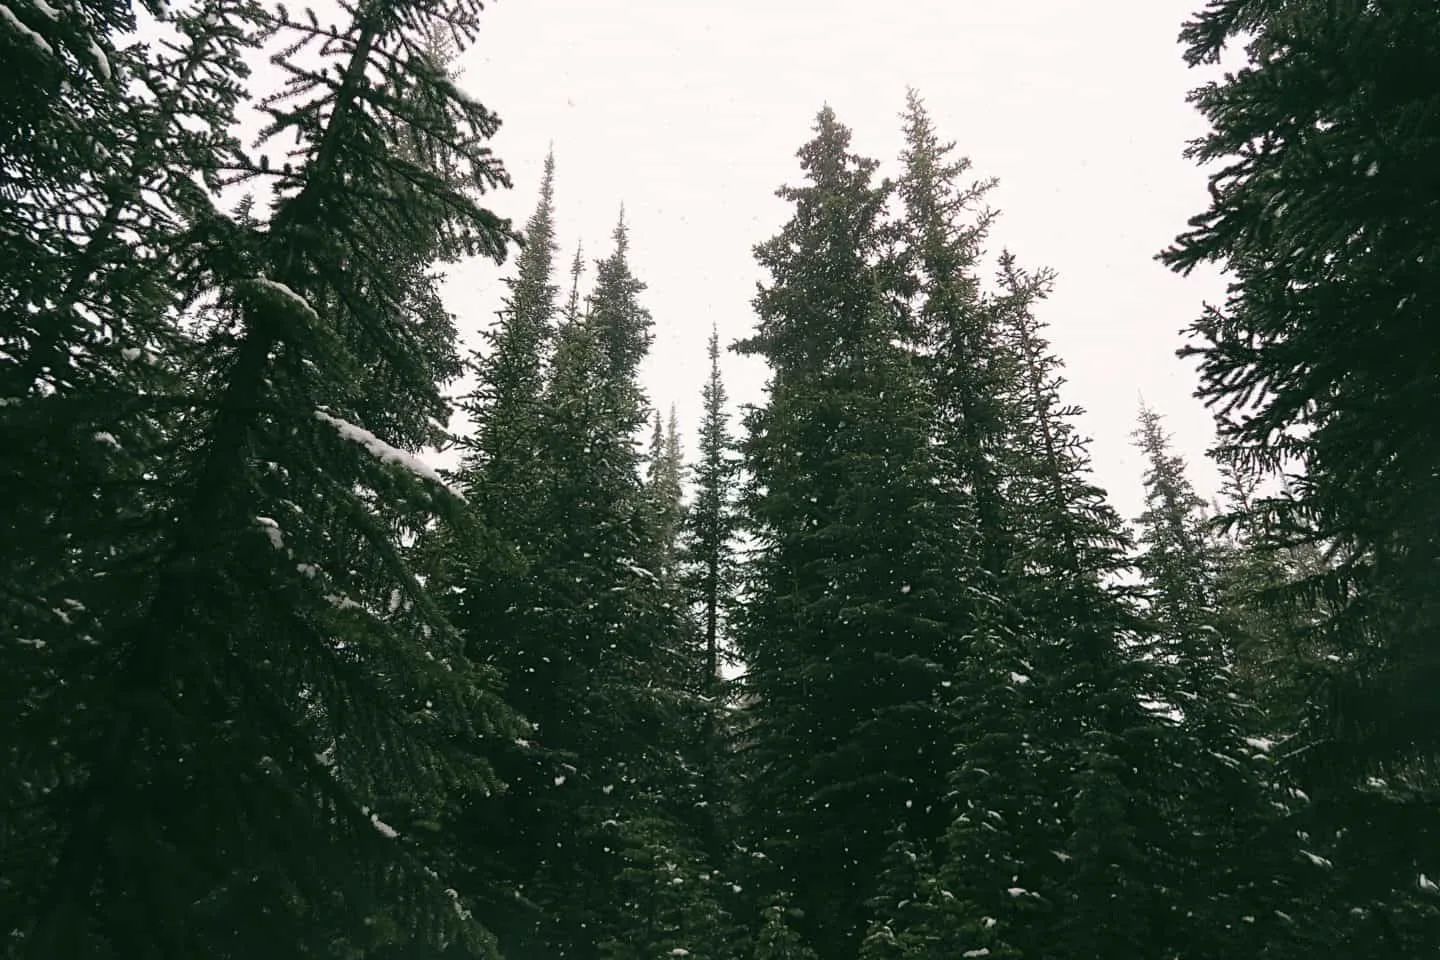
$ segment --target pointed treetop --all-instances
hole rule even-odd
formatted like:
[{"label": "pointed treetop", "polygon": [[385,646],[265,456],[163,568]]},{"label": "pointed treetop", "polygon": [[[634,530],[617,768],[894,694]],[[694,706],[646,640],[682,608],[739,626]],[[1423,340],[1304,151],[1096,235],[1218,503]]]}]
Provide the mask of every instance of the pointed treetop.
[{"label": "pointed treetop", "polygon": [[615,256],[623,257],[628,249],[628,229],[625,217],[625,208],[623,202],[620,207],[617,223],[614,229],[613,236],[616,245]]},{"label": "pointed treetop", "polygon": [[553,144],[547,153],[544,163],[543,169],[541,191],[541,204],[547,207],[553,206],[553,199],[555,164],[555,158]]},{"label": "pointed treetop", "polygon": [[[840,123],[834,110],[827,103],[818,113],[814,127],[815,137],[796,151],[803,169],[810,173],[816,182],[826,182],[832,180],[844,170],[847,160],[857,160],[848,153],[852,137],[851,129]],[[874,161],[866,161],[872,168]]]},{"label": "pointed treetop", "polygon": [[564,314],[567,323],[577,323],[580,317],[580,301],[579,286],[584,267],[583,254],[583,242],[578,242],[571,267],[571,273],[572,287]]}]

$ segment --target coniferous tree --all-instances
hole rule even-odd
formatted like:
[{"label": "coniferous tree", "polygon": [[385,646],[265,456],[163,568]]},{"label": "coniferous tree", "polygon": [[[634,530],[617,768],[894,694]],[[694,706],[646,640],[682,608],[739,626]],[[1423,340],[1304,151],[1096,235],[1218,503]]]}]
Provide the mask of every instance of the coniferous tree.
[{"label": "coniferous tree", "polygon": [[[510,782],[503,797],[475,797],[462,827],[475,887],[509,888],[524,909],[497,897],[489,905],[506,951],[575,957],[651,956],[679,949],[703,955],[714,937],[704,924],[721,922],[710,890],[720,882],[694,851],[694,802],[699,799],[693,752],[699,714],[684,683],[694,630],[676,586],[665,581],[668,541],[653,494],[660,482],[668,487],[670,514],[678,508],[678,466],[668,468],[663,432],[651,484],[644,482],[637,434],[650,414],[636,375],[650,343],[652,321],[639,299],[644,289],[628,265],[628,234],[623,222],[616,228],[614,252],[598,263],[595,286],[581,311],[578,254],[569,305],[564,310],[526,458],[527,483],[496,495],[493,508],[512,513],[495,521],[503,528],[523,516],[531,528],[511,538],[521,571],[501,617],[504,631],[485,630],[477,619],[471,642],[503,670],[509,698],[532,728],[501,762]],[[481,431],[473,469],[482,485],[494,451],[484,448],[490,435]],[[486,879],[490,870],[506,878],[501,887]],[[492,363],[517,368],[497,351]],[[465,596],[480,585],[465,583]]]},{"label": "coniferous tree", "polygon": [[[1182,273],[1207,260],[1225,266],[1233,278],[1225,305],[1209,309],[1191,328],[1201,373],[1200,395],[1216,410],[1224,455],[1246,469],[1289,474],[1285,490],[1251,503],[1252,531],[1277,548],[1316,547],[1331,559],[1293,587],[1302,607],[1324,610],[1325,618],[1305,630],[1341,659],[1310,698],[1326,706],[1288,762],[1329,823],[1314,830],[1348,837],[1335,862],[1362,901],[1382,890],[1413,891],[1419,864],[1440,854],[1423,825],[1434,794],[1436,700],[1430,693],[1440,675],[1433,582],[1440,565],[1440,494],[1434,469],[1440,447],[1432,416],[1437,387],[1421,331],[1439,296],[1433,275],[1434,220],[1413,215],[1436,197],[1428,162],[1440,132],[1431,109],[1437,82],[1431,64],[1440,41],[1440,14],[1432,5],[1363,3],[1274,5],[1222,0],[1196,13],[1181,33],[1190,65],[1217,61],[1228,45],[1244,35],[1246,64],[1191,94],[1212,128],[1190,148],[1198,162],[1223,161],[1210,178],[1212,203],[1161,258]],[[1376,931],[1376,950],[1404,953],[1411,935],[1393,927]],[[1374,791],[1372,777],[1394,788]]]},{"label": "coniferous tree", "polygon": [[[1011,943],[1025,954],[1067,950],[1095,957],[1143,951],[1168,912],[1160,884],[1152,883],[1146,853],[1168,828],[1159,811],[1157,793],[1144,777],[1155,770],[1153,743],[1161,723],[1143,704],[1153,685],[1132,651],[1144,638],[1144,626],[1121,577],[1127,565],[1128,539],[1120,521],[1091,480],[1085,443],[1072,422],[1079,409],[1062,403],[1059,360],[1051,354],[1035,310],[1051,284],[1049,273],[1027,274],[1007,252],[1000,257],[1000,290],[993,303],[1004,349],[1013,359],[1015,375],[1008,389],[1015,404],[1005,474],[1015,546],[1008,575],[1027,635],[1027,696],[1035,698],[1025,728],[1038,768],[1036,791],[1050,809],[1028,832],[1014,899],[1053,915],[1050,921],[1011,928]],[[1100,918],[1118,914],[1128,918],[1123,926]],[[1053,942],[1046,947],[1032,939],[1038,932]]]},{"label": "coniferous tree", "polygon": [[[465,469],[482,501],[477,507],[494,522],[503,522],[526,503],[527,482],[537,451],[540,402],[559,312],[559,289],[554,280],[555,236],[555,161],[553,153],[546,156],[539,201],[524,230],[525,247],[516,261],[516,276],[510,282],[510,295],[495,327],[485,335],[490,351],[476,360],[478,386],[464,409],[476,428]],[[513,523],[517,536],[525,529],[523,520]]]},{"label": "coniferous tree", "polygon": [[668,421],[663,421],[657,410],[654,416],[654,425],[646,472],[646,493],[655,526],[655,539],[659,551],[657,573],[666,584],[676,584],[680,532],[685,509],[683,499],[683,479],[684,465],[676,416],[672,405]]},{"label": "coniferous tree", "polygon": [[704,826],[706,850],[715,866],[723,866],[730,856],[725,839],[733,832],[735,788],[728,754],[733,735],[728,687],[721,674],[727,659],[728,624],[738,577],[736,546],[739,519],[736,508],[739,462],[729,428],[726,393],[719,366],[719,333],[712,328],[707,348],[710,374],[702,391],[703,418],[699,428],[699,458],[693,469],[695,484],[691,502],[682,519],[680,557],[687,596],[698,620],[694,688],[703,712],[699,746],[706,817]]},{"label": "coniferous tree", "polygon": [[1159,415],[1142,405],[1135,441],[1145,459],[1145,509],[1137,520],[1139,551],[1136,564],[1148,602],[1150,655],[1167,679],[1163,699],[1180,714],[1173,741],[1176,752],[1167,803],[1178,829],[1169,847],[1184,915],[1171,925],[1177,941],[1218,956],[1232,954],[1258,935],[1274,944],[1285,937],[1288,924],[1278,920],[1273,910],[1284,909],[1292,918],[1302,913],[1282,883],[1297,852],[1271,804],[1273,785],[1267,782],[1272,743],[1258,734],[1258,717],[1250,711],[1232,671],[1234,637],[1221,631],[1226,625],[1217,608],[1217,556],[1204,512],[1204,503],[1187,480],[1185,460],[1173,452]]},{"label": "coniferous tree", "polygon": [[719,334],[713,328],[708,343],[709,377],[702,391],[703,417],[699,430],[699,458],[694,468],[695,490],[691,505],[684,518],[685,558],[689,565],[692,596],[700,611],[704,636],[703,693],[713,699],[718,695],[723,655],[722,646],[727,614],[732,603],[737,573],[734,541],[739,527],[735,503],[740,462],[735,455],[734,441],[730,433],[727,396],[719,367]]},{"label": "coniferous tree", "polygon": [[[185,333],[194,340],[183,381],[156,395],[115,383],[132,401],[111,415],[172,409],[162,458],[147,464],[168,492],[131,542],[125,566],[109,572],[90,604],[95,642],[76,644],[71,694],[84,719],[55,716],[50,742],[72,771],[45,799],[54,822],[49,861],[22,885],[28,920],[12,944],[24,956],[248,956],[263,950],[341,952],[408,943],[487,949],[488,939],[438,881],[423,828],[451,783],[486,779],[476,741],[506,722],[484,674],[471,670],[432,601],[404,564],[397,533],[453,503],[414,456],[353,422],[368,414],[439,406],[433,365],[415,336],[410,309],[429,299],[418,261],[465,251],[502,257],[509,235],[502,223],[477,205],[476,192],[506,182],[502,168],[479,147],[497,126],[493,114],[457,91],[423,49],[419,27],[442,20],[466,34],[477,10],[374,4],[357,9],[342,34],[335,84],[298,69],[271,107],[271,130],[302,130],[291,164],[279,170],[219,146],[229,166],[272,180],[274,205],[263,223],[250,206],[233,221],[196,201],[180,242],[165,251],[173,309],[192,306]],[[362,355],[382,370],[409,372],[383,392],[351,375]],[[324,32],[278,13],[266,15],[302,47]],[[173,315],[150,305],[156,334],[182,339]],[[344,548],[364,542],[363,558]]]},{"label": "coniferous tree", "polygon": [[924,935],[950,953],[984,950],[1007,956],[1002,932],[1011,922],[1026,923],[1034,905],[1030,897],[1011,897],[1025,857],[1015,827],[1043,819],[1033,773],[1044,765],[1026,728],[1033,702],[1029,664],[1008,564],[1014,535],[1004,481],[1004,452],[1009,440],[1015,360],[1001,342],[997,311],[982,290],[978,266],[993,213],[980,207],[994,181],[962,182],[971,165],[939,138],[918,94],[911,90],[904,115],[904,171],[898,186],[905,208],[900,228],[913,285],[910,340],[934,405],[932,440],[938,461],[936,488],[952,505],[946,531],[957,552],[957,603],[950,612],[965,641],[956,674],[944,686],[954,746],[946,805],[951,820],[934,871],[947,897],[930,915]]},{"label": "coniferous tree", "polygon": [[995,181],[961,182],[972,166],[967,158],[951,158],[956,146],[940,141],[918,92],[910,90],[904,115],[904,172],[897,185],[905,208],[901,224],[917,305],[912,314],[909,337],[922,360],[936,408],[934,427],[946,483],[965,506],[956,534],[965,537],[973,554],[974,576],[990,580],[986,588],[993,591],[1007,556],[1000,461],[1008,417],[1005,385],[1012,377],[1013,359],[1000,346],[994,315],[982,293],[978,265],[993,213],[980,207]]},{"label": "coniferous tree", "polygon": [[795,205],[792,219],[777,237],[757,248],[757,258],[773,278],[757,295],[758,330],[740,348],[768,359],[772,372],[768,404],[750,413],[744,450],[751,481],[745,507],[756,550],[739,639],[748,667],[745,692],[751,698],[746,826],[795,892],[813,948],[828,957],[854,956],[890,826],[906,822],[920,841],[938,832],[949,745],[939,695],[950,671],[948,536],[934,492],[925,389],[910,353],[898,342],[902,327],[901,272],[881,218],[891,187],[872,183],[875,163],[849,152],[850,135],[827,107],[816,121],[815,138],[798,152],[809,182],[779,193]]}]

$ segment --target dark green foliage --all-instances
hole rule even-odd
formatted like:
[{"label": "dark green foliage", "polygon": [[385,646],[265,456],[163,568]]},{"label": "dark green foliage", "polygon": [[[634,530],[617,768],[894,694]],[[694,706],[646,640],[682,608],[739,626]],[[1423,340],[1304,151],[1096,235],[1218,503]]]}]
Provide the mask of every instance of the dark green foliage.
[{"label": "dark green foliage", "polygon": [[[51,434],[71,444],[103,428],[121,479],[132,456],[147,483],[130,503],[146,508],[67,546],[91,560],[86,598],[69,608],[73,637],[46,646],[63,660],[64,694],[41,699],[24,722],[45,749],[17,757],[5,780],[31,775],[37,762],[58,769],[33,825],[38,857],[15,871],[21,933],[10,943],[22,956],[252,956],[263,951],[347,954],[406,942],[487,951],[490,940],[437,880],[442,858],[424,831],[457,784],[489,781],[478,744],[509,723],[486,675],[468,666],[454,634],[403,560],[399,539],[434,515],[454,515],[452,496],[404,467],[426,431],[423,415],[443,410],[445,329],[423,264],[463,252],[504,256],[505,225],[477,205],[478,192],[506,182],[502,168],[479,147],[498,123],[485,108],[459,95],[421,45],[416,26],[443,20],[468,33],[477,10],[406,5],[364,6],[346,27],[334,85],[299,71],[269,106],[276,131],[302,131],[287,168],[268,172],[224,138],[204,141],[204,162],[183,148],[163,154],[171,183],[236,167],[274,184],[269,217],[220,215],[198,191],[173,188],[179,203],[140,249],[164,298],[130,286],[146,326],[85,331],[132,341],[118,359],[133,363],[153,351],[176,372],[167,382],[83,371],[29,402],[70,405],[72,420]],[[205,114],[221,127],[238,91],[235,59],[218,57],[212,88],[181,70],[179,93],[212,96]],[[238,43],[201,9],[191,64]],[[315,28],[279,17],[277,27],[301,46],[316,42]],[[72,536],[62,523],[37,528],[40,545]],[[123,277],[81,261],[72,276]],[[357,421],[389,435],[393,445],[354,425]]]},{"label": "dark green foliage", "polygon": [[1331,717],[1336,745],[1353,765],[1398,762],[1436,748],[1425,740],[1434,699],[1420,692],[1440,668],[1430,636],[1440,498],[1433,470],[1440,448],[1429,409],[1435,401],[1435,383],[1420,332],[1438,294],[1427,258],[1434,246],[1434,220],[1414,213],[1433,204],[1436,187],[1427,170],[1438,136],[1433,107],[1440,85],[1432,63],[1440,35],[1440,13],[1425,4],[1298,4],[1285,7],[1235,0],[1214,4],[1186,26],[1189,60],[1211,60],[1241,30],[1251,33],[1248,65],[1224,82],[1201,87],[1192,97],[1213,127],[1191,150],[1195,159],[1233,161],[1211,178],[1215,202],[1163,257],[1178,270],[1217,260],[1236,276],[1226,306],[1209,311],[1192,329],[1202,366],[1201,395],[1217,408],[1229,455],[1264,466],[1302,468],[1286,494],[1251,504],[1281,543],[1315,543],[1334,551],[1338,562],[1309,583],[1334,609],[1325,626],[1367,662],[1346,678],[1356,687],[1334,692],[1346,705]]},{"label": "dark green foliage", "polygon": [[757,248],[757,258],[773,279],[757,295],[758,330],[741,348],[768,359],[772,372],[768,404],[750,414],[744,450],[751,479],[745,514],[757,547],[738,639],[748,665],[750,788],[745,825],[793,888],[818,952],[845,957],[855,949],[889,826],[909,822],[922,840],[939,830],[948,750],[941,696],[955,633],[945,614],[951,583],[944,513],[933,491],[934,463],[928,444],[929,405],[915,362],[899,342],[898,265],[880,218],[891,186],[872,183],[874,162],[848,152],[849,133],[826,108],[817,119],[816,136],[799,154],[809,183],[779,193],[794,204],[793,218],[776,238]]},{"label": "dark green foliage", "polygon": [[[1428,957],[1440,929],[1434,765],[1440,435],[1426,321],[1440,300],[1433,269],[1440,13],[1418,1],[1213,0],[1183,31],[1192,64],[1246,36],[1248,64],[1193,95],[1212,127],[1191,155],[1214,162],[1210,207],[1162,258],[1180,272],[1211,261],[1231,271],[1230,297],[1192,326],[1204,397],[1219,413],[1225,503],[1212,520],[1153,411],[1140,414],[1146,505],[1130,533],[1096,484],[1042,317],[1052,277],[1001,252],[993,282],[986,274],[990,188],[936,131],[918,94],[907,97],[900,171],[886,181],[827,107],[819,113],[784,228],[758,248],[757,329],[736,348],[769,364],[768,394],[733,441],[714,331],[694,464],[639,382],[655,332],[622,217],[585,297],[579,251],[562,297],[552,156],[499,317],[467,361],[435,267],[474,255],[502,261],[516,235],[480,199],[509,180],[486,146],[499,120],[457,88],[452,62],[476,31],[479,1],[373,0],[344,8],[338,28],[259,0],[172,8],[79,0],[3,0],[0,55],[14,76],[0,92],[0,450],[0,565],[0,910],[6,957],[510,957],[514,960],[1191,960]],[[448,385],[470,370],[461,466],[447,479],[419,457],[450,438]],[[284,75],[283,88],[253,100],[245,63],[263,46]],[[248,149],[230,131],[248,101],[268,122]],[[220,192],[265,186],[222,210]]]},{"label": "dark green foliage", "polygon": [[794,929],[794,923],[800,916],[799,911],[788,906],[789,897],[782,893],[775,896],[773,904],[762,911],[762,922],[752,960],[816,960],[817,955]]},{"label": "dark green foliage", "polygon": [[703,417],[699,430],[699,459],[693,468],[694,492],[681,521],[680,557],[682,584],[688,603],[698,621],[693,689],[703,712],[699,759],[705,808],[704,842],[712,863],[718,866],[729,860],[728,838],[735,829],[733,804],[736,794],[730,750],[734,738],[731,687],[722,676],[722,666],[734,661],[728,632],[740,572],[735,546],[740,519],[736,507],[740,464],[729,429],[726,392],[719,369],[719,336],[713,329],[708,344],[709,376],[702,390]]},{"label": "dark green foliage", "polygon": [[[1161,258],[1183,273],[1208,260],[1225,267],[1233,278],[1225,305],[1211,308],[1190,328],[1202,375],[1199,393],[1217,412],[1224,458],[1246,472],[1289,474],[1281,492],[1252,499],[1245,509],[1252,536],[1271,549],[1312,552],[1326,559],[1297,578],[1287,573],[1289,608],[1309,615],[1296,637],[1303,649],[1338,658],[1332,666],[1309,670],[1307,698],[1313,706],[1287,751],[1287,765],[1315,801],[1312,837],[1345,836],[1334,859],[1358,904],[1414,887],[1418,865],[1438,855],[1430,832],[1417,826],[1436,786],[1430,770],[1437,752],[1434,687],[1440,675],[1434,581],[1440,566],[1440,491],[1435,470],[1440,444],[1433,415],[1438,393],[1426,324],[1440,297],[1434,274],[1436,181],[1430,174],[1440,133],[1435,106],[1440,100],[1440,10],[1427,3],[1286,3],[1216,0],[1189,21],[1182,36],[1191,64],[1210,62],[1243,36],[1246,64],[1191,95],[1211,127],[1190,149],[1196,161],[1218,164],[1210,179],[1211,204]],[[1379,953],[1402,954],[1418,941],[1408,922],[1393,918],[1385,923],[1359,921]]]},{"label": "dark green foliage", "polygon": [[663,583],[677,585],[681,527],[684,516],[683,494],[684,464],[678,425],[673,405],[667,422],[663,422],[657,411],[654,417],[654,427],[646,468],[645,494],[654,526],[654,538],[657,551],[656,571]]},{"label": "dark green foliage", "polygon": [[679,426],[657,430],[646,480],[636,436],[650,414],[636,374],[650,343],[652,321],[639,299],[645,287],[632,274],[623,222],[582,312],[577,254],[571,296],[552,337],[551,184],[548,176],[509,304],[493,337],[481,399],[471,407],[479,426],[459,478],[479,495],[481,519],[510,561],[489,564],[482,542],[461,543],[438,563],[473,650],[503,672],[507,699],[523,714],[531,729],[496,759],[507,784],[503,794],[473,794],[455,825],[467,880],[507,953],[581,957],[711,956],[727,935],[721,876],[708,864],[699,831],[708,819],[701,782],[703,716],[697,681],[700,665],[696,630],[677,579],[676,551],[681,512]]}]

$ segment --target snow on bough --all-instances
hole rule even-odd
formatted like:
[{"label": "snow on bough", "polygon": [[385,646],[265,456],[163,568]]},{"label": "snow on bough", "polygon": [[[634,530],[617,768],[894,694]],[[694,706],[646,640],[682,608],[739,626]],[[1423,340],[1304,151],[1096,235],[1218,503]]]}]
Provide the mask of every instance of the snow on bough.
[{"label": "snow on bough", "polygon": [[343,437],[362,446],[378,460],[400,466],[420,477],[441,486],[458,499],[465,499],[459,492],[447,484],[438,472],[413,454],[390,445],[367,430],[341,418],[335,417],[318,409],[315,413],[317,419],[330,425]]}]

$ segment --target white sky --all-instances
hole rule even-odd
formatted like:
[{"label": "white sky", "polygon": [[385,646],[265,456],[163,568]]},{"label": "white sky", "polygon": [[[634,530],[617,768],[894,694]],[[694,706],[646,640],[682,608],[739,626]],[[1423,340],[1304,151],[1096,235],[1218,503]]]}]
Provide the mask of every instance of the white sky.
[{"label": "white sky", "polygon": [[[974,161],[974,174],[1001,178],[990,200],[1003,212],[992,237],[1029,266],[1049,265],[1059,273],[1055,294],[1041,310],[1070,381],[1067,398],[1084,406],[1099,481],[1126,517],[1140,509],[1140,461],[1129,445],[1140,394],[1164,415],[1203,495],[1214,491],[1214,471],[1202,458],[1213,437],[1210,415],[1193,396],[1193,366],[1174,357],[1182,328],[1224,293],[1218,274],[1179,279],[1152,259],[1207,203],[1203,174],[1180,153],[1205,127],[1184,97],[1204,76],[1185,67],[1175,37],[1197,0],[1053,0],[732,0],[724,5],[680,0],[499,0],[486,12],[482,37],[461,59],[462,86],[501,115],[505,125],[493,144],[513,175],[516,190],[491,197],[494,209],[522,224],[535,202],[543,156],[552,140],[557,156],[557,212],[563,261],[583,239],[589,261],[604,254],[622,201],[631,228],[633,269],[650,286],[645,299],[656,320],[656,343],[644,376],[655,405],[677,404],[683,432],[695,433],[708,332],[714,321],[725,345],[749,332],[754,285],[761,277],[750,250],[777,230],[789,214],[774,189],[801,180],[795,154],[826,101],[855,134],[854,147],[894,169],[906,85],[918,87],[943,138]],[[453,268],[447,298],[467,334],[492,321],[504,272],[485,262]],[[765,374],[760,362],[729,355],[722,362],[735,402],[761,401]]]}]

